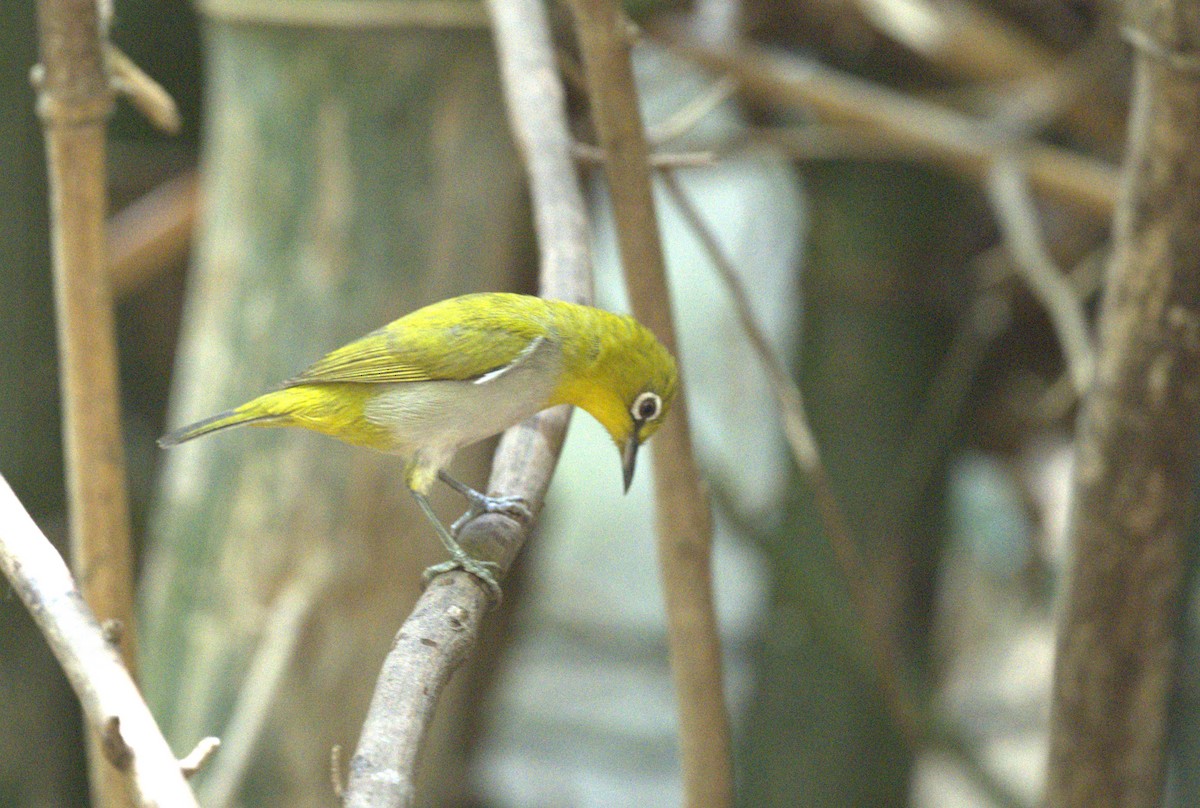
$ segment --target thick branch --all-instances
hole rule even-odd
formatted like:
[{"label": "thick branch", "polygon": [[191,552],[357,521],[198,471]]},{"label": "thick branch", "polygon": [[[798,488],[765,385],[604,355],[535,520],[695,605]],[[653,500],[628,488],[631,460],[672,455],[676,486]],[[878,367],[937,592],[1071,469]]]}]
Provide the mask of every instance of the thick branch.
[{"label": "thick branch", "polygon": [[[592,299],[590,249],[584,200],[577,181],[565,108],[565,93],[558,78],[545,10],[539,0],[494,0],[489,3],[512,127],[527,166],[541,256],[541,294],[586,303]],[[367,807],[410,805],[413,800],[417,760],[438,700],[451,675],[475,646],[487,602],[478,580],[461,572],[439,576],[426,590],[398,634],[381,672],[356,753],[351,761],[345,805]],[[504,435],[495,456],[489,492],[523,496],[537,514],[562,445],[571,410],[557,407],[513,428]],[[493,559],[507,570],[523,544],[530,528],[502,515],[485,515],[466,525],[459,540],[480,557]]]},{"label": "thick branch", "polygon": [[1177,70],[1170,52],[1200,39],[1200,6],[1196,2],[1130,3],[1140,34],[1155,46],[1142,48],[1136,66],[1125,185],[1115,219],[1114,252],[1102,309],[1095,384],[1085,402],[1077,440],[1072,536],[1075,563],[1058,646],[1051,731],[1049,801],[1054,808],[1151,808],[1162,801],[1169,696],[1173,679],[1200,444],[1200,167],[1195,144],[1200,141],[1200,91],[1193,52]]},{"label": "thick branch", "polygon": [[[679,715],[685,800],[688,806],[720,806],[732,803],[731,741],[723,696],[720,649],[712,595],[711,552],[712,529],[709,503],[693,456],[685,396],[681,394],[655,440],[653,458],[659,560],[664,592],[671,659]],[[674,325],[652,195],[649,158],[629,56],[628,24],[613,0],[572,0],[571,4],[587,76],[592,118],[606,155],[605,170],[613,205],[618,245],[634,314],[674,352]]]},{"label": "thick branch", "polygon": [[126,773],[137,805],[182,807],[198,805],[179,766],[130,676],[78,591],[64,562],[22,506],[4,479],[0,476],[0,569],[33,617],[63,669],[82,706],[85,718],[111,765]]}]

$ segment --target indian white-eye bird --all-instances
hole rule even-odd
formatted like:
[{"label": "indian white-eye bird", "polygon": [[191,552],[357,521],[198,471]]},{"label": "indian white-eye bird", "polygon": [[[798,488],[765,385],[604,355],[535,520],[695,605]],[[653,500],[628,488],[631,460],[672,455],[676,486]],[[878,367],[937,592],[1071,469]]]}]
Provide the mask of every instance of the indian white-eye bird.
[{"label": "indian white-eye bird", "polygon": [[[625,491],[630,487],[639,447],[659,428],[676,394],[677,374],[674,359],[649,330],[632,318],[588,306],[510,293],[479,293],[444,300],[411,313],[325,356],[282,386],[236,408],[173,431],[159,439],[160,446],[169,447],[215,431],[239,425],[301,427],[407,459],[403,479],[450,554],[451,561],[429,568],[426,577],[458,567],[479,577],[495,595],[500,594],[493,563],[475,560],[460,547],[455,537],[461,525],[483,512],[516,512],[528,516],[528,509],[518,497],[490,498],[452,478],[443,470],[460,448],[496,434],[546,408],[561,404],[577,405],[598,419],[620,449]],[[448,530],[432,511],[426,495],[438,478],[468,498],[468,511]]]}]

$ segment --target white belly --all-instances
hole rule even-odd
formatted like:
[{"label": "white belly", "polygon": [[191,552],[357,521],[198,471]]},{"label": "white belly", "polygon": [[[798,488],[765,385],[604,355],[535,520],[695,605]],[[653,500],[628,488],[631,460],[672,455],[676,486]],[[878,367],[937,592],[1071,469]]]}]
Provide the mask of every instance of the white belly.
[{"label": "white belly", "polygon": [[534,414],[545,407],[556,385],[560,370],[561,353],[555,344],[545,340],[506,370],[475,381],[410,382],[390,385],[367,404],[364,414],[367,419],[387,429],[395,439],[393,453],[416,459],[419,464],[435,471],[446,463],[459,448],[496,434]]}]

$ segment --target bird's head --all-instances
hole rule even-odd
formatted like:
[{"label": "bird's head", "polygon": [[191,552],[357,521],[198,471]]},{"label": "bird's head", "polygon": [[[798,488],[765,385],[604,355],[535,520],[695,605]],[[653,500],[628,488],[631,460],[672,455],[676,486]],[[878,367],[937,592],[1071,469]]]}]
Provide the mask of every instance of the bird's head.
[{"label": "bird's head", "polygon": [[566,370],[561,400],[579,406],[595,417],[613,439],[621,453],[624,487],[628,492],[634,473],[638,450],[660,427],[670,408],[677,390],[677,370],[674,358],[649,330],[630,318],[605,312],[607,316],[584,352],[577,354]]}]

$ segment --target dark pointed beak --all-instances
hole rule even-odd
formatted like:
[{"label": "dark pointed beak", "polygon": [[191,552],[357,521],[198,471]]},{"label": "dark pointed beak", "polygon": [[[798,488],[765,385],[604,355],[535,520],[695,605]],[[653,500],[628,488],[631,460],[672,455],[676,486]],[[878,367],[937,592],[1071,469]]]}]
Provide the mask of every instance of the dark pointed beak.
[{"label": "dark pointed beak", "polygon": [[636,429],[630,436],[622,448],[622,459],[624,486],[625,493],[627,493],[630,487],[634,475],[638,450],[640,445]]}]

